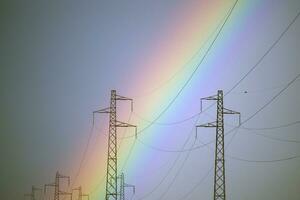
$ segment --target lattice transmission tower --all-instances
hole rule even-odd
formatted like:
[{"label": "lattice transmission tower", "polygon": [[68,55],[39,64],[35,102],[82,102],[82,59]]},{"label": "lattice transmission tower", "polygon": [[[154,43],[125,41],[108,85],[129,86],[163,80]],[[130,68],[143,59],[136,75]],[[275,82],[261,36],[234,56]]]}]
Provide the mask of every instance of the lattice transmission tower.
[{"label": "lattice transmission tower", "polygon": [[135,186],[130,184],[125,183],[125,180],[124,173],[120,173],[122,174],[118,177],[120,180],[120,194],[119,192],[120,197],[119,199],[121,200],[125,200],[125,188],[132,188],[133,192],[134,195],[135,193]]},{"label": "lattice transmission tower", "polygon": [[45,184],[44,187],[44,193],[46,193],[47,187],[54,187],[54,200],[60,200],[60,195],[69,195],[71,200],[72,200],[72,193],[67,192],[63,191],[60,190],[60,179],[67,179],[68,181],[68,186],[70,186],[70,178],[69,176],[61,175],[57,170],[55,178],[55,182],[50,184]]},{"label": "lattice transmission tower", "polygon": [[214,171],[214,197],[213,195],[214,200],[224,200],[226,199],[226,195],[225,174],[225,152],[224,143],[225,145],[224,138],[224,114],[238,114],[239,116],[239,125],[241,121],[240,114],[241,113],[228,109],[224,108],[223,103],[223,92],[222,90],[218,90],[217,95],[209,96],[210,97],[201,98],[201,113],[202,111],[202,101],[205,100],[212,100],[217,101],[217,114],[216,121],[208,123],[201,125],[197,125],[196,128],[200,127],[213,128],[211,127],[216,128],[215,158]]},{"label": "lattice transmission tower", "polygon": [[117,128],[120,127],[134,127],[136,135],[137,135],[137,126],[129,124],[129,123],[122,122],[117,120],[117,101],[130,101],[131,103],[131,112],[133,108],[133,99],[118,95],[117,96],[116,90],[111,90],[110,107],[104,109],[98,110],[93,112],[93,116],[96,113],[104,113],[109,114],[109,124],[108,147],[107,164],[106,183],[106,189],[105,200],[117,200],[118,196],[118,182],[117,159],[118,161],[117,152]]}]

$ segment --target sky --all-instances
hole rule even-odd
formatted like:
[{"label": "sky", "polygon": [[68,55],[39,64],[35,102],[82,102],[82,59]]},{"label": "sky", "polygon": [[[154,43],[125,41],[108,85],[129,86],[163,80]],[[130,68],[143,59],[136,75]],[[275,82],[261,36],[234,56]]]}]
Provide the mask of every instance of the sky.
[{"label": "sky", "polygon": [[[133,99],[133,112],[129,102],[117,101],[117,120],[137,125],[138,137],[134,137],[135,131],[131,128],[118,128],[118,173],[124,172],[126,183],[135,185],[137,191],[134,195],[130,189],[126,189],[126,199],[141,200],[213,199],[213,177],[215,129],[199,128],[195,139],[196,125],[214,121],[217,112],[212,101],[203,102],[204,112],[200,113],[200,98],[217,94],[218,89],[224,91],[224,107],[240,112],[242,125],[238,128],[238,116],[225,116],[225,141],[226,191],[227,199],[279,200],[283,199],[298,200],[300,183],[300,136],[298,131],[300,117],[299,96],[300,82],[299,74],[300,26],[300,2],[296,0],[228,0],[224,1],[208,0],[96,1],[60,0],[44,1],[30,0],[26,1],[2,0],[0,4],[0,100],[0,149],[1,159],[0,172],[1,198],[15,200],[24,198],[24,193],[30,193],[32,185],[42,188],[44,184],[54,182],[56,171],[71,177],[70,187],[62,180],[61,190],[68,191],[80,185],[89,196],[91,200],[103,200],[105,196],[105,182],[109,117],[105,115],[95,115],[94,124],[92,112],[109,106],[111,89],[119,94]],[[54,199],[51,188],[45,195],[37,193],[37,197],[46,200]],[[78,200],[75,193],[73,199]]]}]

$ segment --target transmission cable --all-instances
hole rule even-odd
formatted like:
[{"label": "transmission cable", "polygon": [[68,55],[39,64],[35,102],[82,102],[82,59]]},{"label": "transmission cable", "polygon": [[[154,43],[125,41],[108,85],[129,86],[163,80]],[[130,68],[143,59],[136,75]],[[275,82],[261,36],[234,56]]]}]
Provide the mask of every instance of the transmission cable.
[{"label": "transmission cable", "polygon": [[[233,88],[228,91],[225,95],[228,94],[234,89],[250,74],[261,62],[269,53],[275,46],[287,31],[291,25],[295,22],[298,17],[300,13],[299,11],[297,15],[294,19],[280,36],[270,48],[262,57],[254,67],[250,69],[250,71],[244,76],[242,78],[238,83],[233,86]],[[300,74],[299,74],[291,81],[278,93],[271,99],[258,110],[252,115],[246,119],[246,120],[242,122],[242,124],[246,123],[250,120],[260,112],[264,109],[270,104],[278,97],[295,81],[299,78]]]},{"label": "transmission cable", "polygon": [[[195,52],[195,54],[191,56],[183,66],[183,67],[178,70],[169,78],[165,81],[159,86],[152,89],[146,96],[147,96],[155,92],[171,81],[182,71],[186,69],[189,65],[188,65],[193,59],[197,58],[198,55],[203,49],[207,44],[212,37],[218,30],[221,25],[225,19],[227,15],[227,13],[218,24],[212,32],[206,39],[199,49]],[[133,98],[144,98],[145,96],[146,95],[142,95],[138,96],[133,96]]]},{"label": "transmission cable", "polygon": [[[293,80],[289,82],[289,84],[278,93],[265,104],[261,107],[253,114],[241,123],[241,125],[246,123],[259,113],[269,105],[287,89],[300,75],[299,73],[296,77],[297,78],[291,79]],[[155,191],[162,183],[165,180],[166,176],[163,179],[163,181],[159,181],[161,182],[157,185],[156,185],[154,190],[153,190],[149,193],[143,197],[142,198],[138,198],[138,200],[141,200],[147,197]],[[236,128],[230,130],[231,132],[238,129],[240,127],[236,127]],[[231,142],[232,141],[234,137],[237,134],[233,134],[235,135],[231,138]],[[174,178],[171,183],[172,185],[175,180]],[[190,153],[194,148],[190,148],[192,149],[188,152]],[[177,173],[176,178],[179,173],[179,171],[177,171]],[[171,170],[170,170],[166,173],[169,174]],[[180,170],[184,167],[182,167],[178,170],[182,171]],[[187,158],[187,156],[185,159],[186,162]],[[193,147],[194,143],[195,145],[195,141],[192,146]],[[177,159],[179,157],[178,155]],[[270,161],[265,161],[268,162]]]},{"label": "transmission cable", "polygon": [[[195,74],[196,71],[194,71],[194,72],[190,77],[186,83],[181,89],[178,93],[177,95],[163,111],[153,122],[152,120],[152,123],[143,129],[143,131],[148,128],[159,119],[168,108],[172,105],[176,98],[180,95],[182,91],[190,81],[193,76],[193,74]],[[289,25],[285,31],[281,34],[279,39],[275,41],[275,42],[270,48],[267,52],[267,53],[263,55],[263,59],[279,41],[282,37],[287,31],[291,25],[295,22],[298,17],[300,13],[298,13],[296,17],[294,19]],[[228,94],[240,84],[246,77],[247,76],[255,69],[262,60],[261,58],[258,63],[252,68],[250,70],[234,87],[225,94],[225,95]],[[245,122],[250,120],[251,119],[263,109],[268,105],[265,105],[258,111],[251,116],[253,117],[248,118]],[[196,69],[197,69],[202,62],[200,62],[200,63]],[[282,90],[278,96],[284,91]],[[276,97],[270,102],[271,103]],[[223,28],[223,27],[224,26],[220,27]],[[203,59],[202,60],[203,62]]]},{"label": "transmission cable", "polygon": [[227,155],[225,156],[231,159],[245,162],[254,163],[270,163],[281,162],[285,161],[292,160],[300,158],[300,155],[297,155],[284,158],[277,159],[267,160],[252,160],[238,157],[229,155]]},{"label": "transmission cable", "polygon": [[[258,62],[258,64],[254,65],[246,75],[242,77],[242,78],[238,83],[234,85],[235,86],[224,95],[226,95],[228,94],[235,88],[250,74],[258,65],[262,60],[261,58]],[[264,105],[264,106],[251,116],[245,121],[243,122],[245,123],[251,119],[262,110],[269,104],[267,104]],[[275,42],[270,48],[267,52],[269,52],[265,54],[264,54],[262,58],[265,58],[267,54],[276,46],[274,44],[277,44],[279,40],[276,40]],[[282,33],[286,33],[289,28],[295,21],[295,19],[297,19],[299,15],[299,12],[296,17],[294,19],[289,25],[288,28]],[[283,89],[278,96],[276,94],[275,98],[271,99],[268,103],[270,104],[273,100],[281,94],[290,84],[288,84],[288,86]],[[281,39],[284,34],[281,34],[279,38]]]},{"label": "transmission cable", "polygon": [[[193,77],[197,70],[204,60],[220,34],[227,21],[231,15],[232,12],[238,1],[239,0],[236,0],[234,4],[230,10],[229,13],[214,39],[205,53],[200,62],[195,69],[191,75],[177,94],[169,104],[150,124],[140,131],[141,132],[153,125],[153,123],[159,119],[171,106],[182,92],[185,87],[186,87]],[[158,187],[165,179],[168,175],[170,173],[167,173],[167,175],[163,177],[163,178],[160,182],[151,192],[138,199],[143,199],[145,198],[154,192]],[[188,137],[185,143],[186,145],[188,141],[189,141],[189,139]],[[179,157],[180,156],[177,156],[177,159],[175,160],[175,164]],[[167,171],[170,172],[171,170]],[[172,168],[174,165],[171,167]]]}]

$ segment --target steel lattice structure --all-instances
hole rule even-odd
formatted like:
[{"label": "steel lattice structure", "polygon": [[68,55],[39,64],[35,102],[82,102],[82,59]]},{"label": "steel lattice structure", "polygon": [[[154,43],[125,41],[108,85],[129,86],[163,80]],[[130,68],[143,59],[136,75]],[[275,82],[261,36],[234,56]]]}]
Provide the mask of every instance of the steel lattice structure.
[{"label": "steel lattice structure", "polygon": [[135,187],[136,186],[125,183],[125,180],[124,173],[120,173],[122,174],[118,177],[120,180],[120,193],[119,191],[120,198],[118,199],[123,200],[125,200],[125,188],[129,188],[128,187],[132,188],[133,192],[134,195],[135,193]]},{"label": "steel lattice structure", "polygon": [[110,107],[108,108],[103,109],[99,110],[93,112],[93,116],[96,113],[106,113],[110,115],[109,118],[109,124],[108,147],[107,164],[106,181],[106,189],[105,200],[117,200],[119,195],[118,188],[118,170],[117,165],[118,167],[117,156],[117,127],[134,127],[137,133],[137,127],[128,123],[118,121],[117,118],[117,101],[120,100],[131,101],[131,111],[133,107],[133,100],[129,98],[118,95],[117,96],[116,90],[111,90]]},{"label": "steel lattice structure", "polygon": [[[214,179],[214,200],[224,200],[226,199],[226,195],[225,172],[225,150],[224,145],[225,147],[224,134],[224,114],[238,114],[240,117],[240,113],[235,111],[224,108],[223,103],[223,91],[219,89],[217,95],[212,96],[204,98],[201,99],[201,112],[202,110],[202,101],[205,100],[212,100],[217,101],[217,114],[216,121],[201,125],[195,126],[198,127],[207,127],[211,128],[212,127],[216,128],[215,150]],[[239,120],[240,122],[240,118],[239,116]]]},{"label": "steel lattice structure", "polygon": [[71,200],[72,200],[72,193],[66,192],[60,190],[60,179],[67,179],[68,181],[68,186],[70,186],[70,178],[69,176],[61,175],[57,170],[55,178],[55,182],[50,184],[45,184],[44,187],[44,193],[46,193],[47,186],[48,187],[54,187],[54,200],[60,200],[60,195],[69,195]]}]

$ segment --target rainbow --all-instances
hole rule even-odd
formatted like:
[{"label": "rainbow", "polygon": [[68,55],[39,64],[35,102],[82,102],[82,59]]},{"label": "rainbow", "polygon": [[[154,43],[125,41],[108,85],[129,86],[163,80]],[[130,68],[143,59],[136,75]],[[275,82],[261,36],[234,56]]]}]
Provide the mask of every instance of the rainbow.
[{"label": "rainbow", "polygon": [[[213,38],[235,1],[221,1],[200,0],[190,2],[174,11],[173,20],[167,28],[161,31],[162,35],[149,45],[150,52],[145,52],[141,55],[136,56],[136,65],[139,69],[126,87],[115,88],[119,94],[134,98],[134,113],[130,114],[130,109],[122,108],[119,112],[120,120],[126,121],[129,119],[130,123],[138,125],[138,130],[142,130],[147,127],[144,131],[139,134],[139,139],[147,143],[172,149],[178,149],[183,144],[188,134],[182,134],[187,127],[193,127],[195,119],[171,126],[164,126],[164,122],[172,122],[189,117],[199,110],[199,97],[213,94],[219,83],[214,80],[214,84],[209,85],[210,79],[216,70],[225,68],[219,63],[230,55],[226,52],[233,51],[235,47],[232,38],[242,38],[240,28],[242,23],[248,22],[259,1],[239,1],[233,13],[212,50],[197,71],[187,86],[168,109],[160,116],[160,114],[176,96],[199,63]],[[119,157],[119,171],[124,170],[127,182],[135,183],[142,179],[138,184],[147,188],[147,178],[151,183],[153,177],[147,176],[168,165],[168,161],[172,155],[167,153],[158,157],[156,151],[147,148],[136,141],[132,137],[120,140]],[[91,199],[104,200],[105,183],[106,163],[107,137],[99,132],[107,133],[105,122],[101,122],[101,124],[96,126],[90,147],[80,175],[76,181],[81,183],[87,192],[91,192]],[[120,137],[134,135],[134,130],[118,130]],[[153,119],[157,119],[158,124],[150,124]],[[140,190],[140,195],[148,190]],[[73,166],[78,166],[79,161]],[[107,99],[111,95],[107,94]]]}]

